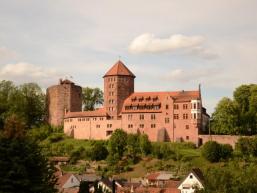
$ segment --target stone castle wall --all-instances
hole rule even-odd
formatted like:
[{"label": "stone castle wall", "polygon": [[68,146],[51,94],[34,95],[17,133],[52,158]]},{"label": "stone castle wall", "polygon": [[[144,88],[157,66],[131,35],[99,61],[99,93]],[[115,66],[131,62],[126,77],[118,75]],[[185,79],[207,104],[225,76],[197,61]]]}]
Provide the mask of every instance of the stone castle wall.
[{"label": "stone castle wall", "polygon": [[238,140],[241,136],[231,135],[199,135],[199,138],[202,139],[202,144],[203,144],[209,141],[216,141],[217,143],[224,144],[229,144],[234,148],[235,148],[235,144],[236,144]]},{"label": "stone castle wall", "polygon": [[65,110],[74,112],[77,111],[81,111],[82,105],[82,88],[79,86],[75,85],[72,83],[65,84],[60,82],[60,84],[48,88],[47,91],[47,108],[48,112],[47,115],[47,119],[49,124],[55,126],[61,126],[63,125],[63,121]]}]

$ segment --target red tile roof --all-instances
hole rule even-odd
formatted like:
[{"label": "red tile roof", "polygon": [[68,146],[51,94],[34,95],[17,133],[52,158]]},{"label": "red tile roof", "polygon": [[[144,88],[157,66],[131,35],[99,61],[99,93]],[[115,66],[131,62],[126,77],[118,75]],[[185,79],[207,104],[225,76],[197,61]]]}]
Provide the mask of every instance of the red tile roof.
[{"label": "red tile roof", "polygon": [[135,75],[125,66],[123,62],[119,60],[119,61],[115,63],[113,67],[104,75],[104,77],[109,76],[119,75],[126,76],[130,76],[135,77]]},{"label": "red tile roof", "polygon": [[65,118],[83,117],[103,117],[107,116],[107,114],[105,108],[100,108],[98,109],[93,111],[89,111],[75,112],[67,112],[64,117]]},{"label": "red tile roof", "polygon": [[200,92],[201,91],[198,90],[194,91],[188,91],[162,92],[136,92],[131,94],[124,102],[122,113],[127,113],[127,112],[131,113],[136,112],[161,112],[163,107],[163,106],[159,109],[139,109],[135,110],[131,109],[125,109],[125,106],[144,105],[157,105],[164,101],[166,97],[171,97],[174,101],[175,102],[188,102],[193,99],[200,99]]}]

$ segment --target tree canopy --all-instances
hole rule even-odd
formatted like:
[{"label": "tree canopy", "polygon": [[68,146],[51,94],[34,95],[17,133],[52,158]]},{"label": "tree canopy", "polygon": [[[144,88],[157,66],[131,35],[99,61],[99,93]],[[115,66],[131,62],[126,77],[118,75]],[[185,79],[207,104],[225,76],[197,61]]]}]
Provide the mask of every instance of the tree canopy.
[{"label": "tree canopy", "polygon": [[237,134],[248,135],[257,134],[257,84],[251,84],[249,85],[242,85],[235,89],[233,96],[233,99],[225,98],[221,99],[221,100],[216,107],[214,112],[212,116],[213,120],[211,125],[213,133],[222,134]]},{"label": "tree canopy", "polygon": [[87,87],[82,89],[82,96],[83,110],[85,111],[94,110],[97,105],[102,105],[104,100],[103,99],[103,91],[98,88],[93,88]]},{"label": "tree canopy", "polygon": [[35,141],[28,137],[25,132],[24,123],[19,121],[14,115],[6,120],[5,128],[3,133],[0,137],[0,166],[1,170],[0,175],[0,192],[11,193],[19,192],[22,193],[52,193],[56,192],[55,186],[56,180],[54,173],[54,167],[49,164],[47,159],[41,153],[40,148]]},{"label": "tree canopy", "polygon": [[0,128],[3,128],[4,126],[5,119],[13,114],[15,114],[22,119],[23,119],[27,128],[31,128],[34,125],[38,125],[44,121],[45,115],[45,96],[41,88],[35,83],[29,83],[23,84],[19,86],[15,86],[13,82],[4,80],[0,82]]}]

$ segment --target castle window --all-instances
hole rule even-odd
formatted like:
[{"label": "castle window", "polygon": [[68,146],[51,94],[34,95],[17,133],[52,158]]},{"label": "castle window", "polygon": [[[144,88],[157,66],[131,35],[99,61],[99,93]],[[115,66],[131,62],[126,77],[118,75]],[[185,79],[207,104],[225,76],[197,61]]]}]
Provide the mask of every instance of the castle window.
[{"label": "castle window", "polygon": [[179,114],[174,114],[174,119],[179,119]]},{"label": "castle window", "polygon": [[128,116],[128,120],[132,120],[132,114],[129,114]]},{"label": "castle window", "polygon": [[189,140],[189,136],[186,136],[186,140]]},{"label": "castle window", "polygon": [[142,120],[144,120],[144,114],[140,114],[140,115],[139,119]]},{"label": "castle window", "polygon": [[157,126],[155,124],[151,124],[151,128],[155,128]]},{"label": "castle window", "polygon": [[187,109],[188,107],[188,105],[187,104],[183,104],[183,109]]},{"label": "castle window", "polygon": [[82,121],[85,121],[85,118],[83,118]]},{"label": "castle window", "polygon": [[71,117],[70,122],[72,122],[72,118]]},{"label": "castle window", "polygon": [[89,121],[91,119],[87,118],[86,117],[86,121]]},{"label": "castle window", "polygon": [[100,125],[96,125],[96,128],[100,128]]},{"label": "castle window", "polygon": [[139,126],[140,128],[144,128],[144,124],[140,124]]},{"label": "castle window", "polygon": [[95,117],[92,119],[95,121],[98,119]]},{"label": "castle window", "polygon": [[188,119],[188,114],[183,114],[183,119]]},{"label": "castle window", "polygon": [[114,132],[112,131],[106,131],[106,136],[108,136],[112,134]]},{"label": "castle window", "polygon": [[100,116],[100,120],[103,120],[105,118],[101,117]]},{"label": "castle window", "polygon": [[196,113],[193,113],[193,119],[196,119],[197,117]]},{"label": "castle window", "polygon": [[165,123],[169,123],[169,118],[165,118]]},{"label": "castle window", "polygon": [[174,109],[179,109],[179,105],[178,104],[174,104]]},{"label": "castle window", "polygon": [[151,114],[151,120],[154,120],[156,118],[155,114]]},{"label": "castle window", "polygon": [[193,109],[196,109],[196,103],[193,104]]},{"label": "castle window", "polygon": [[188,129],[189,129],[189,125],[186,125],[185,128]]},{"label": "castle window", "polygon": [[107,128],[111,128],[112,126],[112,124],[107,124]]},{"label": "castle window", "polygon": [[133,128],[133,124],[129,124],[128,127],[129,128]]},{"label": "castle window", "polygon": [[169,105],[166,105],[166,109],[169,109]]}]

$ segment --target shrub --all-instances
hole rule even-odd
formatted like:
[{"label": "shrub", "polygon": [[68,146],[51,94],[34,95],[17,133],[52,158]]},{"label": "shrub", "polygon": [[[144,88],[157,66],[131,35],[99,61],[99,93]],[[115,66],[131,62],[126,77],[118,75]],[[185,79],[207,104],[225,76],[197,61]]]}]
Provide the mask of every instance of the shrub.
[{"label": "shrub", "polygon": [[108,155],[108,151],[104,145],[103,143],[99,142],[97,143],[95,143],[92,148],[91,151],[91,160],[95,160],[97,161],[106,159],[106,158]]},{"label": "shrub", "polygon": [[63,140],[64,136],[63,137],[63,133],[53,133],[52,135],[48,137],[48,140],[53,143]]},{"label": "shrub", "polygon": [[233,150],[232,146],[228,144],[220,144],[214,141],[210,141],[206,143],[205,143],[201,150],[202,156],[206,159],[211,162],[217,162],[221,159],[222,159],[226,160],[232,156]]},{"label": "shrub", "polygon": [[220,159],[221,152],[221,148],[220,144],[216,143],[218,142],[213,141],[209,141],[203,145],[201,152],[203,157],[209,161],[212,162],[218,162]]},{"label": "shrub", "polygon": [[223,146],[223,144],[219,146],[221,146],[220,153],[220,157],[225,160],[226,160],[232,156],[233,150],[232,146],[228,144],[224,144]]}]

